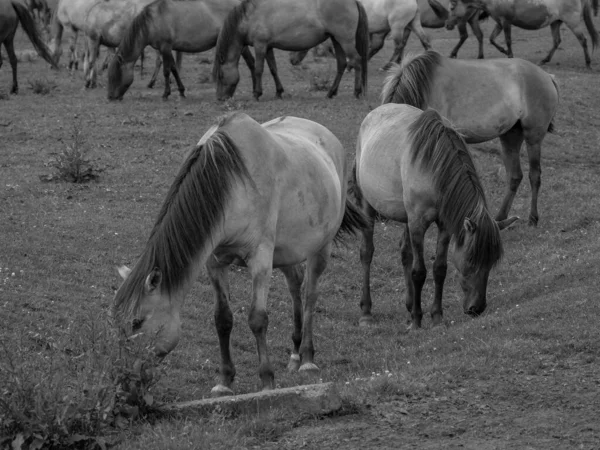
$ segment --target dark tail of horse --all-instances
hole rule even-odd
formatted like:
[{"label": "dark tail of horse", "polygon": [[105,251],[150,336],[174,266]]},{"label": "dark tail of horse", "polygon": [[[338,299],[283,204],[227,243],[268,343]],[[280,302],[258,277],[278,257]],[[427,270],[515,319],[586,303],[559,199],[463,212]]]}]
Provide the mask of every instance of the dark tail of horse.
[{"label": "dark tail of horse", "polygon": [[361,84],[363,96],[366,96],[367,90],[368,66],[368,59],[370,40],[369,35],[368,20],[365,8],[358,0],[356,2],[358,10],[358,23],[355,36],[355,43],[356,49],[361,58]]},{"label": "dark tail of horse", "polygon": [[45,43],[43,41],[32,15],[31,14],[24,5],[17,1],[12,1],[11,3],[22,26],[33,45],[37,53],[45,60],[52,65],[53,68],[58,68],[54,59]]},{"label": "dark tail of horse", "polygon": [[431,8],[436,16],[441,19],[446,20],[449,18],[449,11],[440,3],[436,0],[428,0],[428,3]]},{"label": "dark tail of horse", "polygon": [[591,12],[592,7],[593,5],[594,15],[597,15],[598,11],[598,0],[588,0],[583,3],[583,17],[585,25],[590,35],[593,49],[594,49],[598,46],[600,42],[600,38],[599,34],[594,25]]},{"label": "dark tail of horse", "polygon": [[367,219],[362,210],[347,197],[346,200],[345,210],[341,225],[334,238],[337,243],[343,239],[344,235],[353,234],[365,228],[368,224]]}]

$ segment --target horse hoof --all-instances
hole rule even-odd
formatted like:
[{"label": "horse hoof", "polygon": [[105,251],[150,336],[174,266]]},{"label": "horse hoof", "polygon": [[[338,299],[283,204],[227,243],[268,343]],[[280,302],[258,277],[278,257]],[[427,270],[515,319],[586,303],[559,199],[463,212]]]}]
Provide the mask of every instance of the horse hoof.
[{"label": "horse hoof", "polygon": [[537,227],[538,223],[538,218],[529,216],[531,217],[529,217],[528,225],[533,227]]},{"label": "horse hoof", "polygon": [[212,388],[211,392],[211,396],[214,397],[232,396],[234,393],[231,389],[221,384],[219,384]]},{"label": "horse hoof", "polygon": [[296,372],[299,370],[300,366],[300,356],[296,354],[291,354],[289,362],[287,368],[288,372]]},{"label": "horse hoof", "polygon": [[316,364],[312,363],[305,363],[300,366],[299,371],[299,372],[309,374],[315,374],[319,372],[320,370],[318,366]]},{"label": "horse hoof", "polygon": [[374,323],[373,317],[370,315],[366,315],[368,316],[362,316],[359,320],[359,327],[369,327],[373,325]]}]

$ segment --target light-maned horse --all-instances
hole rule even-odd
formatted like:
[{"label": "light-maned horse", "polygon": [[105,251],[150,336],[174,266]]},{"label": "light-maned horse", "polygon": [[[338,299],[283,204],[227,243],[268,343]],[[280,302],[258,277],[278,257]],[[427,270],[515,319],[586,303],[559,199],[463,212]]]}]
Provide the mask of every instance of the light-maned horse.
[{"label": "light-maned horse", "polygon": [[[56,66],[48,48],[46,46],[36,26],[34,18],[25,5],[20,0],[0,0],[0,45],[4,44],[12,70],[12,86],[10,92],[17,95],[19,89],[17,77],[17,59],[14,48],[14,38],[19,22],[31,41],[37,53],[54,67]],[[2,65],[2,58],[0,52],[0,68]]]},{"label": "light-maned horse", "polygon": [[402,64],[391,69],[382,91],[382,103],[405,103],[421,109],[433,108],[449,120],[464,137],[467,143],[480,143],[499,137],[502,148],[501,155],[506,170],[507,190],[496,219],[501,220],[506,219],[523,176],[520,161],[520,150],[525,140],[529,162],[529,177],[531,188],[531,201],[529,224],[536,226],[539,220],[538,207],[538,195],[541,183],[541,145],[545,135],[553,130],[553,119],[558,107],[559,99],[558,87],[554,77],[533,63],[520,59],[465,60],[449,59],[431,50],[420,55],[405,59]]},{"label": "light-maned horse", "polygon": [[[368,18],[369,40],[370,41],[368,59],[370,59],[381,50],[388,35],[394,40],[395,49],[389,61],[382,69],[386,69],[393,62],[400,62],[412,29],[420,40],[424,48],[428,50],[431,46],[429,38],[423,30],[417,0],[360,0],[365,9]],[[308,50],[293,52],[290,56],[290,63],[297,66],[307,54]]]},{"label": "light-maned horse", "polygon": [[[141,11],[131,23],[117,50],[117,54],[109,66],[108,81],[108,99],[121,99],[133,81],[133,70],[135,62],[146,46],[150,45],[162,54],[164,65],[165,88],[162,99],[167,99],[171,92],[170,85],[170,73],[174,76],[180,94],[183,98],[185,89],[180,77],[177,66],[172,55],[173,50],[189,53],[195,53],[207,51],[215,46],[221,29],[229,12],[240,4],[240,0],[200,0],[188,1],[156,0]],[[241,54],[252,73],[254,85],[254,59],[249,49],[245,45],[241,50]]]},{"label": "light-maned horse", "polygon": [[[470,26],[478,42],[478,59],[484,59],[483,44],[483,33],[480,26],[480,21],[484,20],[489,16],[484,11],[471,7],[465,13],[456,23],[459,33],[459,41],[450,53],[450,58],[456,58],[459,50],[468,38],[467,24]],[[421,23],[423,27],[437,29],[446,27],[450,12],[450,0],[418,0]]]},{"label": "light-maned horse", "polygon": [[[594,25],[591,11],[593,6],[596,15],[598,10],[598,0],[451,0],[451,13],[449,21],[450,27],[456,18],[465,16],[467,7],[474,7],[483,9],[496,21],[496,25],[490,36],[490,43],[509,57],[513,57],[512,47],[511,30],[512,25],[529,30],[534,30],[550,26],[553,39],[553,46],[547,55],[539,64],[548,63],[561,42],[560,29],[562,23],[566,24],[576,37],[583,48],[586,66],[590,67],[591,59],[588,49],[584,27],[589,31],[593,50],[597,47],[600,41],[600,37]],[[506,49],[496,43],[494,39],[504,30]]]},{"label": "light-maned horse", "polygon": [[40,25],[41,28],[47,33],[52,16],[52,12],[46,0],[25,0],[25,4],[35,19]]},{"label": "light-maned horse", "polygon": [[[262,389],[274,388],[274,374],[269,358],[267,344],[267,296],[273,268],[279,268],[286,278],[293,305],[293,347],[288,366],[289,370],[319,371],[314,362],[313,331],[313,315],[317,297],[317,284],[329,261],[333,241],[346,232],[352,232],[365,225],[365,218],[354,204],[346,198],[347,182],[346,153],[340,141],[324,126],[308,120],[289,116],[277,118],[261,125],[243,113],[234,113],[209,129],[186,158],[168,193],[142,255],[131,272],[126,267],[119,271],[127,278],[115,295],[113,316],[129,332],[142,332],[154,338],[156,355],[163,356],[175,348],[180,336],[182,301],[205,265],[215,293],[215,322],[219,340],[221,359],[221,381],[212,391],[218,395],[230,394],[236,371],[231,357],[230,344],[233,316],[229,306],[229,265],[234,264],[248,267],[252,280],[252,297],[249,310],[248,323],[256,339]],[[305,283],[304,299],[301,294],[303,279]],[[306,260],[306,273],[300,266]]]},{"label": "light-maned horse", "polygon": [[219,35],[213,68],[213,77],[216,83],[217,99],[222,100],[232,97],[239,81],[238,64],[241,50],[248,44],[255,48],[256,65],[255,70],[256,84],[253,90],[253,95],[256,100],[262,95],[262,78],[265,58],[275,82],[277,98],[281,98],[284,89],[278,76],[273,48],[291,51],[301,51],[310,49],[331,37],[335,51],[337,63],[337,73],[326,97],[331,98],[337,94],[340,81],[347,66],[347,58],[356,70],[354,94],[357,98],[366,93],[369,38],[368,21],[365,9],[359,0],[307,0],[300,2],[293,0],[243,0],[241,4],[230,12]]},{"label": "light-maned horse", "polygon": [[503,252],[500,231],[518,218],[512,218],[497,224],[489,212],[483,188],[464,140],[451,126],[445,124],[437,111],[430,109],[424,112],[409,105],[385,104],[370,112],[361,124],[357,141],[354,174],[354,191],[363,211],[369,219],[369,226],[364,228],[360,254],[363,271],[363,287],[361,301],[362,316],[359,323],[364,326],[372,323],[370,285],[370,268],[374,250],[373,239],[375,216],[379,215],[405,224],[400,250],[407,289],[406,306],[411,316],[411,328],[420,328],[422,319],[421,296],[427,273],[424,258],[424,236],[431,224],[436,222],[438,230],[436,255],[433,267],[435,291],[431,314],[434,326],[442,323],[442,293],[447,270],[447,259],[450,240],[454,238],[453,261],[457,269],[464,296],[463,311],[474,316],[481,314],[486,308],[487,283],[490,271],[499,261]]}]

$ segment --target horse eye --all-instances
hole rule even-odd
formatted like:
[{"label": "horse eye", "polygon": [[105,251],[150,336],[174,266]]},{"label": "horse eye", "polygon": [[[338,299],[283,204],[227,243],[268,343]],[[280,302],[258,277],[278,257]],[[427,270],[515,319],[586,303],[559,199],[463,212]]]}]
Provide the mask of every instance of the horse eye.
[{"label": "horse eye", "polygon": [[139,330],[142,326],[144,322],[144,319],[136,319],[132,320],[132,331],[135,332]]}]

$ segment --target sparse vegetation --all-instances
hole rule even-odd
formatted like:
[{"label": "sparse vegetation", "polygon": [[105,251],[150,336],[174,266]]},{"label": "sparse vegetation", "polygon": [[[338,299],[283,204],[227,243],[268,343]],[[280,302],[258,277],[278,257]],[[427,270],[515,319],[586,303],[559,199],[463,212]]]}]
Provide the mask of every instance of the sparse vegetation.
[{"label": "sparse vegetation", "polygon": [[29,88],[36,94],[43,95],[47,95],[53,92],[57,88],[57,84],[53,81],[46,78],[36,78],[28,80]]}]

